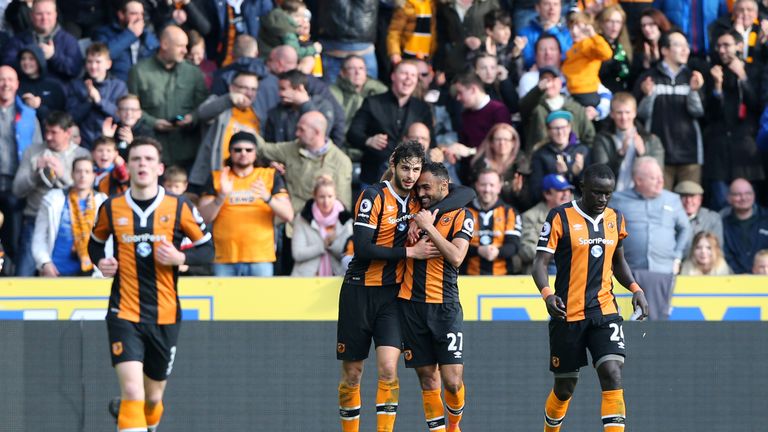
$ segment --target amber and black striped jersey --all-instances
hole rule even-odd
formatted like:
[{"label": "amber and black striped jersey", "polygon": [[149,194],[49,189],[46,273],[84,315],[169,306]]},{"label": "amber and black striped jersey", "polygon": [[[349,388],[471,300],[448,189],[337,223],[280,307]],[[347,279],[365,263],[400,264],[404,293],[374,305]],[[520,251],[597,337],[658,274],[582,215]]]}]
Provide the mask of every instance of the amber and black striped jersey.
[{"label": "amber and black striped jersey", "polygon": [[122,183],[117,180],[108,174],[102,177],[98,182],[96,189],[99,192],[103,193],[109,197],[118,195],[123,193],[127,190],[128,186],[128,182]]},{"label": "amber and black striped jersey", "polygon": [[578,321],[590,316],[616,314],[618,309],[612,289],[613,259],[616,249],[621,247],[623,239],[627,236],[624,217],[618,210],[608,208],[594,220],[578,207],[576,201],[551,209],[541,230],[537,250],[553,254],[557,271],[555,283],[555,292],[566,304],[567,321]]},{"label": "amber and black striped jersey", "polygon": [[[423,260],[407,259],[404,279],[398,297],[413,301],[431,303],[454,303],[459,302],[459,295],[457,283],[459,269],[448,262],[442,257]],[[470,211],[464,208],[447,212],[435,222],[435,226],[440,234],[449,241],[459,237],[468,241],[472,238],[474,230],[474,220]]]},{"label": "amber and black striped jersey", "polygon": [[400,197],[388,181],[374,184],[364,190],[358,199],[354,210],[355,218],[353,229],[353,238],[361,236],[361,230],[373,230],[373,243],[377,246],[392,248],[403,248],[403,255],[393,260],[370,259],[363,255],[360,250],[356,250],[345,276],[345,281],[351,284],[369,286],[379,286],[397,284],[401,282],[403,277],[405,252],[404,248],[406,244],[409,221],[420,207],[416,201],[411,199],[411,193],[406,197]]},{"label": "amber and black striped jersey", "polygon": [[180,321],[181,313],[177,290],[178,267],[166,266],[155,261],[155,247],[166,239],[179,250],[184,237],[188,237],[195,246],[211,241],[211,236],[195,207],[185,198],[167,194],[160,186],[158,195],[146,209],[142,209],[130,196],[130,189],[123,195],[111,197],[100,207],[91,237],[95,242],[104,243],[112,234],[114,242],[114,253],[118,263],[118,270],[113,280],[108,312],[128,321],[158,324],[172,324]]},{"label": "amber and black striped jersey", "polygon": [[[475,232],[470,242],[470,246],[465,263],[465,272],[469,275],[505,275],[512,274],[512,265],[511,258],[516,255],[519,248],[522,229],[521,218],[512,207],[500,200],[487,210],[483,210],[475,199],[468,209],[472,214],[475,221]],[[489,261],[477,253],[477,247],[490,245],[496,246],[500,252],[495,260]]]}]

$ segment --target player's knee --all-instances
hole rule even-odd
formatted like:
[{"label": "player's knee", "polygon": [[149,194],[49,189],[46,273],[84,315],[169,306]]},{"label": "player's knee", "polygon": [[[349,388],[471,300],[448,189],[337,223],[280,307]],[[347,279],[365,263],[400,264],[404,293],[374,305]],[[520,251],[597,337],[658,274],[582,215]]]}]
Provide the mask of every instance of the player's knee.
[{"label": "player's knee", "polygon": [[145,394],[144,387],[142,382],[132,382],[131,381],[123,383],[123,390],[121,396],[123,400],[145,400]]},{"label": "player's knee", "polygon": [[421,374],[423,375],[419,375],[419,379],[422,390],[436,390],[440,388],[440,379],[439,375]]},{"label": "player's knee", "polygon": [[146,397],[145,401],[145,405],[147,409],[154,409],[154,407],[161,403],[162,403],[162,395],[159,396],[155,395],[149,395],[149,393]]},{"label": "player's knee", "polygon": [[385,365],[379,366],[378,375],[378,379],[384,381],[394,381],[397,377],[397,366]]},{"label": "player's knee", "polygon": [[446,392],[449,392],[454,394],[458,393],[461,388],[463,384],[461,379],[456,379],[450,378],[445,380],[444,385]]},{"label": "player's knee", "polygon": [[598,369],[598,375],[602,390],[613,390],[622,388],[622,381],[621,368],[617,362],[607,362]]},{"label": "player's knee", "polygon": [[359,385],[361,380],[363,369],[361,364],[353,363],[355,364],[350,363],[348,364],[344,364],[342,368],[342,382],[349,386],[355,386]]},{"label": "player's knee", "polygon": [[553,392],[558,399],[563,401],[567,400],[571,398],[575,390],[577,380],[573,379],[557,379],[553,388]]}]

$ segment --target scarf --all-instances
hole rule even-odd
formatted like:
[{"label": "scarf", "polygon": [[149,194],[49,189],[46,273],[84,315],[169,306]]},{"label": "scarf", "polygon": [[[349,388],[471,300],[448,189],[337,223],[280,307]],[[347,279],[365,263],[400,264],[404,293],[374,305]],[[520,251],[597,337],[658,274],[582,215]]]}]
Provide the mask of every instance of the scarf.
[{"label": "scarf", "polygon": [[69,191],[68,195],[74,243],[74,251],[79,259],[81,264],[81,271],[88,272],[92,270],[93,266],[88,253],[88,245],[89,237],[95,222],[95,214],[96,208],[94,195],[92,191],[88,192],[86,208],[83,212],[80,207],[77,191],[74,188]]},{"label": "scarf", "polygon": [[[312,205],[312,215],[319,227],[319,231],[322,239],[324,240],[330,235],[335,234],[335,228],[336,224],[339,220],[339,213],[344,210],[343,206],[337,199],[328,215],[323,215],[315,201]],[[331,263],[331,257],[330,252],[326,249],[321,256],[317,276],[333,276],[333,271]]]}]

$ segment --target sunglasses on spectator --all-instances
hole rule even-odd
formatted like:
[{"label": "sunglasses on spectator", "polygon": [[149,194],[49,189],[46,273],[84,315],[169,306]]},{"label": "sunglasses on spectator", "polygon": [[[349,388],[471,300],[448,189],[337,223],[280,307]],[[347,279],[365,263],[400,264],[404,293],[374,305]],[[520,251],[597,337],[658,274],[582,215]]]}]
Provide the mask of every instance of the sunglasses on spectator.
[{"label": "sunglasses on spectator", "polygon": [[236,148],[232,148],[231,151],[233,153],[241,153],[243,152],[250,153],[256,150],[254,149],[256,148],[244,148],[238,147]]}]

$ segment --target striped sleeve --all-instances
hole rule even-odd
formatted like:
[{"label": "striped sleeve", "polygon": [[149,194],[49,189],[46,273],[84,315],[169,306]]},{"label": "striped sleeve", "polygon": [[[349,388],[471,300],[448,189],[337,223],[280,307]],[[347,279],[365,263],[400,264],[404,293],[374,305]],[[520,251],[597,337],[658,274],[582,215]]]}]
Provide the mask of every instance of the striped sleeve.
[{"label": "striped sleeve", "polygon": [[539,241],[537,246],[537,250],[554,254],[557,248],[558,243],[563,234],[563,229],[561,216],[557,211],[557,209],[551,209],[546,220],[541,229],[539,237]]}]

